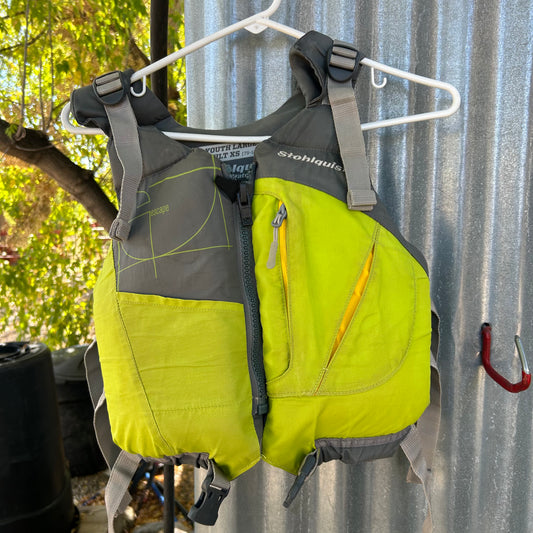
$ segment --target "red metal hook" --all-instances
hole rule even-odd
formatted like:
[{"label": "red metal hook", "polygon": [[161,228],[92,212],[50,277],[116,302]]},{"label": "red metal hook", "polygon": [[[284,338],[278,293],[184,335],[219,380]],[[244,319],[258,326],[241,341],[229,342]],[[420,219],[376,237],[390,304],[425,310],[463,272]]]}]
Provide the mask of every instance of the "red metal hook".
[{"label": "red metal hook", "polygon": [[515,343],[519,352],[522,368],[522,380],[519,382],[514,384],[510,383],[507,379],[500,375],[492,366],[490,362],[491,336],[491,327],[489,323],[484,323],[481,328],[482,346],[482,360],[484,368],[489,375],[491,377],[506,390],[513,393],[517,393],[525,390],[530,386],[531,380],[531,376],[520,338],[517,334],[515,337]]}]

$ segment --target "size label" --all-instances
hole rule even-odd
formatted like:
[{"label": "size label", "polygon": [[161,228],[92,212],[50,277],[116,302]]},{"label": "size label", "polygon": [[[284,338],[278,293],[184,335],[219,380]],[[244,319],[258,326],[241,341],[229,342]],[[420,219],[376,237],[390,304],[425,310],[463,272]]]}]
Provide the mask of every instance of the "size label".
[{"label": "size label", "polygon": [[202,149],[214,155],[222,161],[244,160],[242,161],[251,160],[252,161],[256,145],[255,144],[237,143],[232,144],[217,144],[202,146]]}]

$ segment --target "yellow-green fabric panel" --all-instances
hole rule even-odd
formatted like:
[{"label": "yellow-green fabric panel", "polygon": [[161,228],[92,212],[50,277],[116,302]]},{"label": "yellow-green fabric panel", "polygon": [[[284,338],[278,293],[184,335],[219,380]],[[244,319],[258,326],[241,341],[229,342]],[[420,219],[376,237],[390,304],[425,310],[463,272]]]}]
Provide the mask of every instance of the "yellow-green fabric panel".
[{"label": "yellow-green fabric panel", "polygon": [[428,383],[430,378],[429,355],[421,353],[419,357],[407,357],[399,371],[386,383],[367,391],[351,395],[294,397],[274,398],[270,400],[268,417],[263,436],[263,457],[268,463],[296,474],[305,455],[315,449],[315,440],[321,438],[362,438],[395,433],[414,423],[421,415],[429,403],[429,390]]},{"label": "yellow-green fabric panel", "polygon": [[160,457],[187,452],[207,452],[230,478],[234,478],[259,460],[260,452],[251,414],[252,399],[247,360],[243,304],[230,302],[182,300],[151,295],[116,292],[111,253],[105,269],[95,293],[95,320],[105,389],[113,436],[119,447],[146,456]]},{"label": "yellow-green fabric panel", "polygon": [[[161,435],[153,417],[143,388],[139,386],[139,381],[134,359],[131,355],[131,348],[120,315],[116,296],[113,254],[110,248],[94,290],[94,310],[95,329],[104,384],[113,437],[116,443],[122,448],[133,453],[142,453],[146,449],[154,452],[153,457],[163,457],[168,446]],[[143,431],[138,431],[139,413],[142,417]],[[124,442],[124,435],[129,435],[128,441]]]},{"label": "yellow-green fabric panel", "polygon": [[[257,180],[254,201],[254,249],[264,343],[264,357],[269,397],[278,397],[321,394],[350,394],[378,386],[390,378],[400,367],[414,341],[429,362],[430,324],[429,282],[422,268],[393,235],[365,214],[348,210],[345,203],[317,190],[303,185],[274,178]],[[281,200],[287,208],[286,230],[288,286],[286,295],[283,287],[279,257],[275,269],[267,269],[266,265],[273,232],[271,224]],[[373,248],[374,256],[368,281],[359,304],[336,353],[332,357],[332,346],[365,263]]]},{"label": "yellow-green fabric panel", "polygon": [[[264,358],[270,407],[263,439],[263,453],[267,461],[295,473],[303,457],[314,448],[314,441],[319,438],[360,438],[395,433],[415,422],[429,403],[430,367],[431,313],[428,277],[421,266],[391,233],[364,213],[349,211],[344,203],[322,192],[304,185],[273,178],[257,179],[254,200],[254,248],[264,345]],[[279,250],[275,269],[267,269],[266,265],[273,234],[271,223],[281,202],[286,206],[287,288],[283,288]],[[331,350],[365,263],[372,252],[373,257],[367,282],[358,305],[335,352]],[[296,456],[286,450],[298,450]]]},{"label": "yellow-green fabric panel", "polygon": [[[372,219],[360,213],[348,212],[345,204],[326,194],[303,185],[274,178],[256,180],[253,209],[254,219],[254,250],[256,262],[256,275],[263,329],[265,370],[269,384],[269,395],[289,395],[313,392],[318,384],[319,370],[325,366],[341,322],[359,276],[372,247],[377,225]],[[286,229],[288,293],[284,295],[279,257],[274,269],[267,269],[266,265],[273,232],[271,223],[278,209],[279,201],[284,203],[287,210]],[[352,216],[343,217],[345,210]],[[282,313],[289,313],[285,320]]]}]

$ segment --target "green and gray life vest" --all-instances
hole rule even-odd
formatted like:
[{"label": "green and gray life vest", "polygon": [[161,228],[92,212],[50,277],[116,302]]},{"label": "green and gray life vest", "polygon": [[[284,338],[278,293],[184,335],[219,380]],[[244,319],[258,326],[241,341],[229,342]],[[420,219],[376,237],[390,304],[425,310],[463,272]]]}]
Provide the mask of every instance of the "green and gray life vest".
[{"label": "green and gray life vest", "polygon": [[353,88],[361,56],[352,46],[312,31],[293,44],[290,60],[298,91],[273,114],[250,125],[217,132],[226,135],[262,135],[270,138],[255,145],[176,141],[161,132],[214,133],[180,126],[149,90],[141,98],[130,95],[129,73],[110,73],[72,94],[72,110],[80,124],[101,127],[110,137],[108,149],[120,208],[110,232],[113,239],[93,296],[97,344],[88,349],[86,361],[100,443],[112,470],[106,497],[111,532],[113,516],[128,504],[127,486],[142,457],[208,468],[201,496],[190,516],[200,523],[213,524],[231,481],[262,459],[297,476],[285,503],[288,507],[306,478],[323,462],[338,459],[348,464],[390,456],[401,446],[411,462],[410,478],[423,483],[426,493],[439,420],[439,385],[434,357],[436,350],[436,317],[432,315],[427,265],[421,253],[404,239],[372,188]]}]

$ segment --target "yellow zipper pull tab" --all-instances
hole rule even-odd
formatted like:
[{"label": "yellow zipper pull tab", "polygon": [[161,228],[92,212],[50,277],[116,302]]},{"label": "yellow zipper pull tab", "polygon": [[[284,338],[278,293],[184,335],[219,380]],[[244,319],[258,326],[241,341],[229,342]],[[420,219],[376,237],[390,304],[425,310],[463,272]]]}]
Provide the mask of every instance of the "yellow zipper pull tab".
[{"label": "yellow zipper pull tab", "polygon": [[279,241],[279,229],[283,223],[287,216],[287,211],[285,205],[282,203],[279,208],[274,219],[271,224],[273,227],[273,240],[271,244],[267,264],[267,268],[270,269],[274,268],[276,264],[276,260],[277,252]]}]

